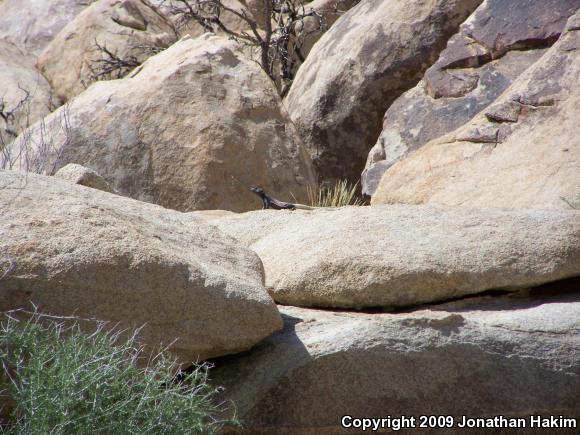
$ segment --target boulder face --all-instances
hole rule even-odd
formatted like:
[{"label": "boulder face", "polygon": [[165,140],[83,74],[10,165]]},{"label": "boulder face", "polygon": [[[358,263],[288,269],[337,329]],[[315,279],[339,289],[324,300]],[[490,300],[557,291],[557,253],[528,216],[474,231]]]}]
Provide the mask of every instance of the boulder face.
[{"label": "boulder face", "polygon": [[83,0],[2,0],[0,4],[0,39],[13,44],[26,53],[38,55],[44,48],[67,23],[73,20],[75,16],[85,8],[89,1]]},{"label": "boulder face", "polygon": [[[96,83],[66,106],[58,110],[45,121],[50,135],[52,152],[42,169],[60,168],[68,163],[78,163],[96,170],[120,194],[183,211],[206,209],[221,209],[244,211],[261,207],[247,187],[259,185],[276,197],[291,199],[290,192],[299,200],[305,201],[307,187],[315,179],[299,138],[282,105],[273,83],[257,64],[247,59],[235,42],[214,36],[206,35],[196,39],[185,38],[149,60],[125,79]],[[39,132],[33,128],[30,137],[23,135],[12,146],[34,152],[42,139]]]},{"label": "boulder face", "polygon": [[[169,21],[145,0],[97,0],[88,7],[66,26],[43,51],[38,60],[38,68],[51,84],[57,96],[65,101],[77,95],[98,79],[115,79],[121,77],[152,55],[175,42],[176,34]],[[117,68],[112,64],[119,65],[120,61],[125,62],[125,66]]]},{"label": "boulder face", "polygon": [[177,340],[169,349],[185,364],[207,358],[245,350],[281,327],[281,320],[277,308],[262,286],[263,270],[259,258],[254,254],[200,219],[193,216],[69,183],[55,178],[0,170],[0,202],[3,219],[0,225],[2,280],[0,286],[0,310],[29,308],[32,301],[42,313],[65,316],[74,314],[79,317],[120,323],[121,329],[144,326],[141,337],[145,344],[154,349]]},{"label": "boulder face", "polygon": [[313,16],[307,17],[300,23],[296,27],[295,31],[300,45],[300,55],[294,52],[294,60],[297,70],[303,62],[310,52],[315,44],[322,36],[340,17],[340,16],[359,3],[359,0],[316,0],[306,3],[304,6],[305,11],[314,10],[318,15],[318,17]]},{"label": "boulder face", "polygon": [[215,219],[211,223],[251,248],[260,256],[265,269],[266,287],[276,301],[283,304],[310,307],[366,308],[371,307],[401,307],[448,299],[495,289],[517,289],[580,275],[580,211],[536,210],[453,209],[413,206],[378,206],[374,207],[347,207],[339,209],[322,209],[312,212],[255,212]]},{"label": "boulder face", "polygon": [[73,183],[100,190],[107,192],[113,193],[112,189],[106,181],[97,173],[91,169],[80,165],[71,163],[66,165],[55,173],[55,177],[67,180]]},{"label": "boulder face", "polygon": [[[52,97],[50,87],[47,81],[35,70],[33,57],[24,53],[13,44],[0,40],[0,150],[17,137],[19,133],[49,113],[51,109],[57,105],[57,100]],[[8,156],[0,153],[0,167],[10,166]]]},{"label": "boulder face", "polygon": [[[326,434],[351,433],[340,426],[342,416],[383,418],[389,416],[452,415],[457,429],[463,415],[476,418],[497,416],[526,418],[527,427],[520,432],[531,435],[545,434],[546,428],[530,429],[530,413],[580,418],[577,398],[580,387],[580,360],[578,356],[578,332],[580,328],[580,299],[577,292],[575,296],[532,297],[523,299],[507,298],[480,298],[424,308],[418,311],[395,314],[363,314],[280,307],[285,323],[285,329],[268,338],[246,354],[215,361],[212,378],[216,385],[224,386],[223,400],[231,400],[236,404],[237,414],[249,434]],[[486,435],[488,428],[452,431],[448,429],[426,430],[431,434],[467,433]],[[561,435],[575,435],[578,428],[558,429]],[[492,429],[493,433],[510,434],[515,429]],[[402,433],[422,433],[417,418],[416,428]]]},{"label": "boulder face", "polygon": [[456,32],[460,24],[479,4],[482,0],[439,0],[427,2],[420,0],[364,0],[340,18],[316,44],[301,67],[285,100],[289,113],[301,133],[321,179],[329,181],[344,178],[358,180],[369,150],[379,137],[381,120],[385,110],[395,99],[418,82],[426,69],[434,62],[450,36]]},{"label": "boulder face", "polygon": [[414,88],[404,94],[391,105],[385,115],[381,134],[378,141],[369,154],[362,181],[364,195],[373,195],[384,172],[395,163],[430,141],[459,128],[497,99],[521,73],[538,60],[555,41],[565,27],[567,19],[578,9],[578,0],[532,0],[518,0],[506,2],[499,0],[485,0],[461,27],[459,32],[453,36],[435,64],[428,69],[423,80]]},{"label": "boulder face", "polygon": [[580,44],[580,13],[570,18],[567,28],[558,41],[534,65],[529,68],[493,103],[462,127],[430,142],[393,166],[385,172],[372,199],[372,204],[403,203],[477,207],[527,207],[540,208],[551,207],[568,209],[580,196],[580,138],[576,132],[580,119],[578,108],[580,101],[577,79],[580,75],[580,57],[576,54]]}]

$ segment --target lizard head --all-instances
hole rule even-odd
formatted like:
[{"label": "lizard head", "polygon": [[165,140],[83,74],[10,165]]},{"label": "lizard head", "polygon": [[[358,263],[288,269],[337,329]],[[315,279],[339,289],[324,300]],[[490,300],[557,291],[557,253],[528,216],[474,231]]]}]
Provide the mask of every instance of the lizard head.
[{"label": "lizard head", "polygon": [[250,190],[258,195],[260,195],[261,196],[265,194],[264,190],[260,187],[251,187]]}]

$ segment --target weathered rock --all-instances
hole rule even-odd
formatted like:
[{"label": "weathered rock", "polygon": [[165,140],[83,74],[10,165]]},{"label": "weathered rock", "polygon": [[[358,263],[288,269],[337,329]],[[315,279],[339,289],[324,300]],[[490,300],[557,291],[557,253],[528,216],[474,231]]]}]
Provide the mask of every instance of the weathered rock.
[{"label": "weathered rock", "polygon": [[[188,5],[179,0],[149,0],[150,3],[157,7],[164,15],[170,19],[179,35],[181,37],[188,35],[192,37],[196,37],[200,36],[208,31],[194,19],[190,18]],[[219,18],[222,24],[229,30],[239,34],[244,31],[250,31],[247,21],[239,16],[245,14],[251,19],[254,18],[244,3],[237,0],[220,0],[224,7],[220,12]],[[224,35],[225,33],[219,26],[215,26],[215,33]]]},{"label": "weathered rock", "polygon": [[332,180],[346,177],[358,180],[369,150],[379,137],[381,120],[386,108],[400,95],[418,82],[428,66],[434,62],[450,36],[455,33],[459,25],[477,6],[482,0],[423,1],[381,0],[364,0],[341,17],[317,43],[300,69],[286,99],[288,110],[303,137],[322,180]]},{"label": "weathered rock", "polygon": [[[241,2],[236,0],[222,0],[224,5],[236,13],[230,12],[224,9],[220,15],[220,19],[223,25],[230,31],[240,34],[244,32],[251,32],[250,28],[247,22],[237,14],[248,14],[251,18],[251,15]],[[179,29],[180,35],[189,35],[193,37],[197,37],[208,31],[194,21],[190,21]],[[216,33],[228,37],[228,35],[220,29],[216,29]]]},{"label": "weathered rock", "polygon": [[55,177],[57,177],[77,184],[96,189],[111,193],[113,193],[113,191],[108,183],[98,173],[91,169],[77,164],[72,163],[66,165],[55,173]]},{"label": "weathered rock", "polygon": [[[207,34],[197,39],[185,38],[149,60],[125,79],[97,83],[46,120],[51,135],[53,152],[46,167],[60,167],[68,163],[78,163],[96,170],[120,194],[183,211],[203,209],[226,209],[237,211],[255,209],[255,196],[246,188],[253,185],[261,185],[275,196],[290,199],[290,192],[303,201],[306,196],[306,188],[314,179],[309,161],[294,127],[282,105],[273,83],[257,64],[246,58],[234,41]],[[36,143],[41,140],[39,132],[33,129],[29,142]],[[24,135],[13,143],[15,149],[26,144]],[[63,126],[64,114],[69,123]]]},{"label": "weathered rock", "polygon": [[[38,67],[51,84],[58,97],[66,101],[77,95],[98,79],[113,79],[121,77],[152,55],[174,43],[177,35],[166,17],[144,0],[97,0],[82,12],[62,30],[44,50],[38,60]],[[111,65],[105,62],[117,62],[117,59],[126,62],[125,66],[108,71]],[[104,49],[112,54],[107,54]]]},{"label": "weathered rock", "polygon": [[8,264],[13,266],[0,281],[0,310],[28,308],[30,300],[44,313],[119,322],[121,328],[132,328],[145,325],[141,335],[142,340],[153,349],[177,339],[170,350],[184,363],[245,350],[281,327],[281,319],[276,307],[262,285],[263,271],[259,257],[200,219],[193,216],[92,189],[84,188],[56,178],[9,171],[0,171],[0,203],[2,218],[0,228],[2,276]]},{"label": "weathered rock", "polygon": [[[501,416],[526,418],[527,428],[514,431],[528,435],[540,435],[551,429],[530,427],[530,414],[579,419],[580,363],[578,345],[580,338],[580,298],[577,293],[565,296],[522,299],[506,298],[482,298],[426,308],[414,312],[395,314],[363,314],[280,307],[285,323],[284,330],[270,337],[246,354],[217,361],[211,377],[216,384],[225,387],[223,399],[233,401],[248,434],[327,434],[350,433],[340,427],[342,416],[349,415],[355,418],[415,416],[416,428],[399,433],[420,434],[427,429],[419,429],[418,415],[452,415],[455,420],[454,429],[445,428],[426,430],[431,434],[488,434],[490,429],[458,429],[462,415],[478,418]],[[578,429],[569,427],[553,433],[574,435]],[[492,429],[493,433],[511,434],[515,429]]]},{"label": "weathered rock", "polygon": [[294,52],[294,60],[297,70],[302,63],[301,57],[306,58],[314,45],[329,28],[337,21],[339,17],[360,2],[358,0],[313,0],[304,5],[304,11],[315,10],[318,16],[311,16],[307,17],[297,25],[295,30],[300,46],[300,56]]},{"label": "weathered rock", "polygon": [[515,289],[580,275],[580,211],[539,210],[451,209],[416,206],[379,206],[373,207],[347,207],[339,209],[322,209],[311,212],[254,212],[212,220],[213,224],[255,251],[262,259],[266,277],[266,287],[277,302],[296,306],[356,308],[373,307],[400,307],[447,299],[494,289]]},{"label": "weathered rock", "polygon": [[544,207],[570,208],[567,202],[573,201],[580,196],[580,138],[576,132],[580,119],[580,93],[576,81],[580,74],[580,57],[577,52],[580,45],[580,32],[572,29],[578,26],[580,14],[576,14],[569,22],[568,29],[547,53],[525,72],[491,105],[466,124],[455,131],[430,142],[386,171],[372,200],[372,204],[397,203],[427,203],[451,206],[490,207]]},{"label": "weathered rock", "polygon": [[383,122],[383,129],[377,142],[369,153],[365,169],[362,175],[362,190],[365,195],[373,196],[385,171],[398,161],[404,159],[408,154],[424,145],[428,142],[460,127],[489,105],[527,68],[544,54],[544,49],[510,52],[501,58],[490,62],[477,69],[478,82],[476,88],[463,96],[434,99],[426,93],[424,79],[414,88],[401,96],[387,110]]},{"label": "weathered rock", "polygon": [[[499,0],[485,0],[461,27],[459,33],[453,36],[435,64],[427,70],[425,77],[417,86],[397,99],[385,114],[381,136],[369,154],[363,177],[363,194],[373,195],[383,174],[389,167],[426,143],[462,126],[498,98],[519,75],[540,58],[563,30],[568,17],[575,12],[579,5],[577,0],[550,0],[518,0],[507,2]],[[505,120],[509,122],[515,122],[517,105]]]},{"label": "weathered rock", "polygon": [[[49,83],[34,69],[34,58],[24,53],[13,44],[0,40],[0,149],[16,138],[19,133],[33,123],[46,116],[58,102],[52,98]],[[0,155],[0,168],[6,159],[6,155]]]},{"label": "weathered rock", "polygon": [[88,2],[87,0],[2,0],[0,7],[0,39],[15,45],[26,54],[38,55],[42,50],[68,22],[72,21],[77,14],[85,8]]}]

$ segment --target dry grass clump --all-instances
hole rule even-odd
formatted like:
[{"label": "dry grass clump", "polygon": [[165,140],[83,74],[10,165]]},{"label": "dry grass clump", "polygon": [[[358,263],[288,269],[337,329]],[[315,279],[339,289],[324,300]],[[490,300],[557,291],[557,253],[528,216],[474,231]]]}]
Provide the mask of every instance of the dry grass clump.
[{"label": "dry grass clump", "polygon": [[346,180],[341,180],[330,186],[324,185],[313,188],[309,186],[307,190],[309,205],[315,207],[339,207],[351,205],[354,206],[361,206],[365,204],[363,199],[357,195],[358,183],[351,184]]}]

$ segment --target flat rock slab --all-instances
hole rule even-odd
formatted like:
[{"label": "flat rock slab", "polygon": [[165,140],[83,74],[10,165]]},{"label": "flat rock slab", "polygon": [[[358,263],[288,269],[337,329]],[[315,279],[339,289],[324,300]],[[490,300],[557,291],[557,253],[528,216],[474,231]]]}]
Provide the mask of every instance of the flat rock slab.
[{"label": "flat rock slab", "polygon": [[[388,416],[451,415],[455,420],[455,429],[426,430],[417,428],[396,433],[415,434],[466,434],[511,433],[576,435],[578,429],[532,429],[529,425],[530,413],[579,418],[578,393],[580,389],[580,288],[576,285],[576,293],[538,298],[488,297],[429,307],[417,311],[398,314],[337,312],[280,306],[285,322],[284,330],[270,337],[248,353],[223,360],[218,359],[212,377],[215,383],[225,387],[223,399],[234,401],[247,434],[327,434],[350,433],[339,426],[343,416],[384,418]],[[497,416],[527,418],[527,429],[457,429],[463,415],[477,418]]]},{"label": "flat rock slab", "polygon": [[199,218],[49,177],[0,170],[0,241],[0,311],[29,307],[32,301],[44,314],[71,315],[119,323],[123,329],[144,326],[141,339],[153,349],[176,341],[169,349],[185,364],[247,349],[283,326],[278,310],[263,286],[263,268],[256,255]]},{"label": "flat rock slab", "polygon": [[418,206],[375,206],[320,209],[313,212],[254,212],[216,219],[210,222],[252,248],[261,258],[265,268],[267,288],[277,302],[296,306],[356,308],[373,307],[400,307],[447,299],[492,289],[516,289],[580,275],[580,211],[485,209],[453,209]]}]

